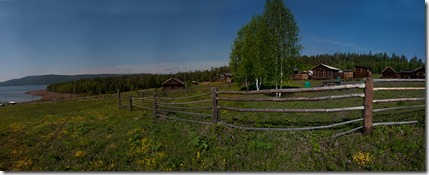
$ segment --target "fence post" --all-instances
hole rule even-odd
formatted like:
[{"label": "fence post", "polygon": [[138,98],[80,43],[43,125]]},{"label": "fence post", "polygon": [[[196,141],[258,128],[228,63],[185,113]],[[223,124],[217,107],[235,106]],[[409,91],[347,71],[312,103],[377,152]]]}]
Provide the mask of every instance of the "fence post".
[{"label": "fence post", "polygon": [[211,89],[212,105],[212,122],[214,123],[218,123],[219,121],[218,107],[217,92],[217,87],[212,87]]},{"label": "fence post", "polygon": [[157,117],[157,104],[156,91],[153,95],[153,116],[156,117]]},{"label": "fence post", "polygon": [[372,120],[373,100],[373,78],[370,77],[366,79],[365,83],[365,87],[364,94],[365,92],[364,103],[364,120],[363,133],[366,134],[370,134],[372,130]]},{"label": "fence post", "polygon": [[121,96],[119,88],[117,89],[118,97],[118,109],[121,109]]},{"label": "fence post", "polygon": [[132,96],[129,96],[129,111],[132,111]]}]

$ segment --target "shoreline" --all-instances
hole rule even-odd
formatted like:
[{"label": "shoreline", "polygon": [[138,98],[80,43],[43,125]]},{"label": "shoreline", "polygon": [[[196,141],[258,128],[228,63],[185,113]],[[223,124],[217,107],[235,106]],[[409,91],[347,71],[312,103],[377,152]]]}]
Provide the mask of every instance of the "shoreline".
[{"label": "shoreline", "polygon": [[46,101],[55,101],[60,100],[71,99],[75,97],[77,97],[78,96],[73,94],[69,94],[57,93],[48,91],[45,89],[41,89],[37,90],[34,90],[25,92],[25,94],[37,96],[41,97],[42,98],[37,100],[31,101],[28,102]]}]

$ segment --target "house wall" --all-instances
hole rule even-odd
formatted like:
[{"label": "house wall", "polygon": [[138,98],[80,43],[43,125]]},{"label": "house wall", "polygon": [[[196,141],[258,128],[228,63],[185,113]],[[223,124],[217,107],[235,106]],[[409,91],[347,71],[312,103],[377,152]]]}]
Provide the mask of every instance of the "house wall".
[{"label": "house wall", "polygon": [[416,70],[418,71],[413,72],[413,78],[422,79],[426,78],[425,77],[425,68],[421,68],[421,69]]},{"label": "house wall", "polygon": [[370,68],[358,67],[354,67],[354,72],[352,73],[354,73],[353,77],[356,78],[364,78],[369,77],[369,75],[371,71],[371,69]]},{"label": "house wall", "polygon": [[354,78],[353,77],[354,73],[352,72],[343,72],[343,74],[342,79],[346,80],[350,80]]},{"label": "house wall", "polygon": [[325,79],[323,80],[329,79],[333,79],[340,76],[339,71],[329,69],[323,66],[319,66],[313,69],[313,76],[312,78],[316,80],[320,80]]},{"label": "house wall", "polygon": [[397,74],[391,69],[389,68],[385,70],[382,72],[382,78],[387,78],[385,79],[392,78],[396,78],[397,76]]},{"label": "house wall", "polygon": [[412,78],[412,73],[410,72],[401,72],[400,75],[401,78],[408,79]]}]

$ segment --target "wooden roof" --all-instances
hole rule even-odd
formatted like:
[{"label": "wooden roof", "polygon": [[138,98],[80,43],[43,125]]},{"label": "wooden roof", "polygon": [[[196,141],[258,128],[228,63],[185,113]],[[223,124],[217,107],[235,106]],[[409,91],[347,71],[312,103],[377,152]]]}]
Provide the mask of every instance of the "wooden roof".
[{"label": "wooden roof", "polygon": [[382,73],[383,72],[389,68],[395,72],[396,73],[397,73],[392,67],[388,66],[384,69],[383,69]]},{"label": "wooden roof", "polygon": [[424,69],[426,67],[423,66],[421,66],[417,68],[412,71],[415,72],[423,68]]},{"label": "wooden roof", "polygon": [[172,78],[170,78],[162,83],[161,85],[167,84],[166,83],[171,81],[175,81],[183,85],[184,85],[186,84],[182,81],[176,78],[170,77]]},{"label": "wooden roof", "polygon": [[321,63],[320,64],[316,66],[313,68],[312,69],[312,70],[319,66],[323,66],[329,69],[334,70],[341,71],[341,69],[334,67]]}]

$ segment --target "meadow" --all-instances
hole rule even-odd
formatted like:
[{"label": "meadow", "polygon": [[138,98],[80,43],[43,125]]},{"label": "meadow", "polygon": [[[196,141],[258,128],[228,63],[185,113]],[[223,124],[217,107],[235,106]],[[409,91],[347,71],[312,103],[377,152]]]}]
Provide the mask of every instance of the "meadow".
[{"label": "meadow", "polygon": [[[337,128],[305,131],[252,131],[230,128],[220,124],[201,124],[172,120],[161,117],[154,117],[151,111],[118,109],[117,94],[112,94],[52,102],[40,102],[8,106],[0,108],[0,170],[5,171],[295,171],[426,171],[425,109],[412,109],[375,113],[374,122],[389,121],[418,120],[416,124],[386,126],[376,126],[371,134],[365,135],[359,131],[333,138],[335,134],[360,126],[361,122]],[[333,123],[340,121],[362,117],[362,111],[319,114],[244,113],[220,110],[220,120],[242,126],[267,127],[308,126]],[[363,103],[361,98],[323,102],[288,102],[284,103],[270,102],[220,102],[220,105],[240,107],[267,107],[278,108],[282,107],[295,108],[309,106],[317,108],[343,106],[352,106]],[[237,85],[228,86],[224,84],[204,84],[191,87],[187,95],[201,94],[209,91],[210,86],[216,86],[222,90],[240,90]],[[375,93],[376,98],[395,97],[416,97],[425,96],[425,91],[401,92],[389,92]],[[333,93],[337,94],[350,93],[345,90],[315,93],[285,94],[289,96],[321,96]],[[377,104],[377,108],[408,105],[409,103],[424,104],[423,102],[401,102],[389,104]],[[192,119],[189,115],[169,113],[169,116]],[[140,95],[137,91],[123,93],[123,97]],[[167,93],[169,97],[187,96],[185,93]],[[291,86],[302,86],[303,82],[289,82]],[[401,86],[414,86],[417,84],[409,83]],[[316,87],[319,82],[312,81],[312,85]]]}]

